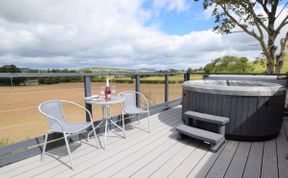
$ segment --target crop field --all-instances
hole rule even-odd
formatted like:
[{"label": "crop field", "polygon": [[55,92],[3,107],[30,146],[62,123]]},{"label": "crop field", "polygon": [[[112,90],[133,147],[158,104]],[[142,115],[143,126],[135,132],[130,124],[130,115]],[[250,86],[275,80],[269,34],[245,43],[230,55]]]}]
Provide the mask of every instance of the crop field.
[{"label": "crop field", "polygon": [[[84,83],[62,83],[62,84],[27,86],[0,87],[0,145],[2,144],[12,143],[42,135],[47,132],[47,121],[45,117],[41,115],[37,108],[41,102],[52,99],[58,99],[71,100],[84,106]],[[149,99],[150,105],[159,104],[164,101],[164,84],[141,84],[140,88],[142,93]],[[71,122],[78,122],[85,121],[85,113],[77,108],[74,107],[68,106],[64,106],[64,111],[68,120]],[[177,83],[169,85],[169,101],[181,97],[182,89],[182,84]],[[115,86],[116,94],[122,91],[130,90],[134,90],[135,86],[134,84],[121,83],[111,83],[111,86]],[[104,86],[104,83],[99,83],[93,82],[91,85],[92,95],[100,95],[100,88]],[[98,105],[93,105],[93,115],[95,121],[101,119],[101,109]],[[112,107],[112,114],[117,116],[120,112],[120,106],[116,105]]]},{"label": "crop field", "polygon": [[[163,84],[165,80],[164,77],[165,76],[150,76],[148,77],[140,78],[140,80],[142,83],[149,84]],[[133,83],[134,79],[133,79],[130,77],[110,77],[111,80],[116,83]],[[182,84],[183,82],[183,75],[172,75],[174,76],[169,76],[169,83],[173,84],[177,83]],[[191,80],[197,80],[202,78],[202,75],[200,74],[190,74]],[[95,79],[96,81],[97,81],[97,79]],[[102,79],[103,81],[105,80],[103,79]],[[98,82],[99,80],[98,78]]]}]

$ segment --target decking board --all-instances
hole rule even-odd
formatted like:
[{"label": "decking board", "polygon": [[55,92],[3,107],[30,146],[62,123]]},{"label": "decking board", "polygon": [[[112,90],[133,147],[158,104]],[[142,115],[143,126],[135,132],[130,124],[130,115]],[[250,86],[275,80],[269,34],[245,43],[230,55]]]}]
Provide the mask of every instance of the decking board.
[{"label": "decking board", "polygon": [[[92,169],[94,165],[111,157],[113,158],[115,156],[113,155],[122,154],[122,151],[126,151],[129,148],[133,146],[137,146],[137,144],[141,143],[145,145],[146,142],[142,142],[146,140],[148,143],[153,141],[157,139],[157,135],[160,138],[172,132],[168,129],[172,127],[164,124],[160,129],[160,131],[159,128],[153,128],[155,129],[154,133],[153,130],[150,135],[146,133],[144,137],[143,132],[140,136],[131,138],[127,137],[127,139],[122,139],[122,140],[118,146],[114,145],[108,147],[107,146],[105,151],[103,150],[99,150],[100,154],[96,154],[98,152],[92,153],[83,158],[83,163],[82,161],[74,166],[78,169],[77,170],[72,172],[68,169],[64,167],[66,169],[59,169],[55,175],[61,177],[61,176],[65,176],[80,175],[81,172],[86,172],[90,170],[94,170],[96,174],[97,170]],[[173,120],[168,124],[173,126],[174,125],[180,122],[178,121],[180,120]],[[155,136],[151,138],[151,134]]]},{"label": "decking board", "polygon": [[162,163],[159,168],[150,174],[149,177],[153,178],[166,177],[169,175],[183,163],[188,157],[190,155],[194,152],[197,148],[194,142],[190,142],[193,143],[193,147],[192,147],[189,145],[185,146],[185,148],[179,152],[174,155],[173,156],[171,159],[166,162]]},{"label": "decking board", "polygon": [[[288,121],[284,121],[283,128],[278,138],[263,142],[248,142],[226,141],[224,145],[215,153],[208,151],[208,145],[198,141],[188,138],[181,140],[177,140],[177,133],[174,128],[181,123],[181,108],[173,108],[160,114],[152,115],[150,119],[152,133],[150,134],[138,128],[127,129],[127,140],[120,137],[108,137],[106,150],[96,148],[87,144],[73,143],[72,147],[79,147],[72,152],[75,168],[74,172],[66,165],[70,165],[68,156],[64,156],[58,160],[47,155],[43,163],[40,162],[40,155],[35,156],[4,167],[0,168],[0,177],[68,177],[134,177],[214,177],[248,177],[276,177],[284,178],[288,177],[288,160],[284,159],[288,152],[287,132],[288,126]],[[65,146],[52,151],[57,152],[65,155],[67,152]],[[147,122],[142,122],[138,127],[147,128]],[[95,144],[93,137],[89,144]]]},{"label": "decking board", "polygon": [[[38,167],[36,167],[32,166],[33,169],[26,169],[26,172],[23,171],[16,175],[22,176],[29,175],[29,171],[32,174],[40,176],[50,176],[54,174],[56,175],[63,172],[67,171],[70,172],[71,170],[70,168],[58,161],[53,158],[50,158],[50,160],[47,160],[48,156],[44,159],[47,159],[42,163],[40,163],[40,159],[38,156],[37,163]],[[99,149],[96,153],[95,149],[90,147],[90,151],[80,154],[79,156],[77,152],[72,153],[73,160],[78,160],[78,161],[74,163],[83,164],[88,160],[92,159],[94,158],[89,156],[96,154],[97,152],[99,156],[105,152],[103,149]],[[147,135],[148,134],[144,134],[142,130],[136,129],[126,131],[130,140],[135,140],[141,136]],[[170,125],[175,122],[179,122],[177,120],[173,120],[175,116],[179,115],[179,111],[173,110],[176,111],[175,113],[171,112],[172,111],[164,113],[164,117],[167,117],[167,120],[162,121]],[[155,119],[156,123],[154,124],[153,125],[154,119],[150,119],[152,120],[151,127],[155,129],[155,133],[156,132],[161,129],[168,130],[166,129],[171,128],[157,119]],[[108,144],[106,149],[111,149],[124,144],[123,139],[118,137],[118,141],[116,145],[111,144],[111,146]],[[134,130],[138,133],[137,134],[130,137],[129,134],[132,130],[132,133]],[[69,160],[67,156],[63,160],[68,164],[69,164]],[[13,176],[15,175],[15,171],[10,171],[11,175],[9,176]],[[66,148],[62,146],[62,148],[66,153]],[[107,144],[111,140],[110,136],[107,142]],[[169,114],[170,114],[171,118],[168,118]],[[51,160],[53,162],[48,162]]]},{"label": "decking board", "polygon": [[250,151],[248,155],[248,157],[246,163],[245,169],[243,174],[243,178],[260,177],[261,175],[262,162],[263,154],[263,146],[264,146],[263,142],[253,142],[251,145]]},{"label": "decking board", "polygon": [[240,144],[233,158],[227,171],[225,175],[225,178],[241,178],[243,174],[245,167],[247,158],[250,151],[251,143],[249,142],[240,142]]},{"label": "decking board", "polygon": [[264,144],[264,148],[263,159],[261,177],[263,178],[267,178],[278,177],[278,164],[276,148],[276,142],[274,138],[273,140],[267,141]]},{"label": "decking board", "polygon": [[198,177],[205,177],[211,169],[215,163],[219,156],[222,152],[223,150],[226,146],[228,142],[229,141],[225,142],[219,150],[215,153],[208,151],[206,152],[198,163],[190,172],[188,176],[189,178]]},{"label": "decking board", "polygon": [[201,159],[203,156],[207,151],[206,147],[202,144],[200,147],[196,148],[196,150],[187,157],[182,164],[175,169],[168,177],[172,178],[187,177],[191,171],[192,167],[193,169]]},{"label": "decking board", "polygon": [[206,177],[211,178],[223,178],[226,172],[228,167],[229,167],[231,161],[239,145],[239,142],[233,141],[229,141],[225,147],[216,161],[212,168],[209,172]]},{"label": "decking board", "polygon": [[147,154],[136,162],[133,163],[126,167],[116,174],[113,174],[114,177],[125,177],[125,175],[131,177],[147,177],[151,174],[157,169],[165,162],[167,161],[177,153],[181,152],[188,144],[188,140],[177,141],[179,143],[165,150],[158,153],[153,150],[153,152]]},{"label": "decking board", "polygon": [[288,143],[284,132],[281,132],[279,136],[276,140],[277,148],[278,164],[279,178],[287,178],[288,176],[288,160],[286,158],[288,154]]},{"label": "decking board", "polygon": [[[145,163],[146,159],[144,158],[152,159],[163,152],[172,147],[179,144],[179,143],[176,139],[177,134],[175,131],[173,135],[172,134],[172,139],[168,138],[162,140],[164,141],[159,141],[160,138],[156,140],[156,141],[152,143],[147,143],[150,145],[143,148],[140,144],[139,146],[135,152],[128,150],[126,155],[122,153],[118,157],[118,155],[112,158],[113,160],[114,161],[109,161],[109,166],[105,165],[105,168],[101,170],[97,173],[92,173],[92,177],[108,177],[122,169],[123,169],[127,166],[138,163],[144,161],[143,165],[145,165]],[[97,169],[99,167],[98,164],[95,168]],[[90,177],[89,173],[87,177]]]}]

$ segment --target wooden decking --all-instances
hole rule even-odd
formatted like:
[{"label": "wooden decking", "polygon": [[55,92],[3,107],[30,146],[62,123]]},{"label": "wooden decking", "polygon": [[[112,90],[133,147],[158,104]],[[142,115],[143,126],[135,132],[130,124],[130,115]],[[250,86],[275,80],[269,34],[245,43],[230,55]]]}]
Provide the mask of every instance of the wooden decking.
[{"label": "wooden decking", "polygon": [[[156,115],[151,116],[151,133],[148,133],[144,130],[133,128],[127,129],[127,140],[113,135],[107,141],[107,146],[106,150],[94,148],[95,141],[92,138],[87,145],[85,142],[71,144],[75,170],[73,171],[68,167],[70,164],[65,147],[55,150],[45,157],[44,162],[40,162],[40,156],[36,156],[4,167],[0,168],[0,177],[87,177],[133,177],[137,178],[144,177],[175,177],[179,178],[184,177],[229,177],[233,178],[240,177],[268,177],[275,178],[279,177],[284,178],[288,178],[288,160],[284,159],[288,151],[287,132],[284,130],[288,128],[288,121],[285,121],[281,134],[277,139],[264,142],[245,142],[227,141],[217,153],[209,152],[206,144],[188,138],[184,140],[177,140],[177,134],[174,128],[181,123],[181,108],[177,107]],[[144,129],[147,127],[147,122],[144,118],[140,125],[134,124]]]}]

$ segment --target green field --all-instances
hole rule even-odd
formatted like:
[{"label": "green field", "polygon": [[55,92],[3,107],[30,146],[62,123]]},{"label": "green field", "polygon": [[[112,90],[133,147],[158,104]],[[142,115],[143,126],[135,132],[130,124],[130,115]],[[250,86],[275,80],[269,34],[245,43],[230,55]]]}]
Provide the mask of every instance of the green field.
[{"label": "green field", "polygon": [[[258,73],[262,73],[265,72],[266,68],[266,60],[262,59],[257,59],[259,60],[256,60],[252,62],[251,63],[254,68],[254,70],[250,72]],[[281,73],[287,73],[288,71],[288,56],[286,55],[285,59],[284,57],[284,61],[283,72]]]},{"label": "green field", "polygon": [[152,70],[146,69],[132,69],[120,68],[116,68],[100,67],[94,67],[90,68],[86,68],[82,69],[84,71],[97,72],[95,73],[100,72],[104,72],[102,73],[109,72],[129,72],[127,73],[132,72],[130,73],[134,72],[132,73],[147,72],[152,72],[155,70],[151,69]]},{"label": "green field", "polygon": [[[164,76],[150,76],[146,77],[142,77],[140,80],[141,83],[150,84],[160,84],[165,82]],[[133,83],[134,81],[134,79],[130,77],[108,77],[112,82],[119,83]],[[182,75],[173,75],[168,77],[169,81],[170,84],[183,83],[184,79],[184,76]],[[200,74],[192,74],[190,79],[195,80],[197,80],[202,79],[202,75]]]}]

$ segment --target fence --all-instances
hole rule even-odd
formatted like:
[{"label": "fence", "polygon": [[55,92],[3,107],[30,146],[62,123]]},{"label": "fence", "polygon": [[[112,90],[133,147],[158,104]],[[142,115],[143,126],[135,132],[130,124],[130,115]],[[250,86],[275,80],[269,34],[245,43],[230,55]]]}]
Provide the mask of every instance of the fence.
[{"label": "fence", "polygon": [[[134,85],[133,89],[138,92],[142,91],[141,90],[141,77],[146,76],[160,76],[164,77],[163,86],[164,93],[163,94],[163,99],[161,103],[156,105],[151,106],[150,111],[151,109],[152,114],[158,113],[170,107],[178,106],[181,102],[181,99],[170,100],[169,95],[170,91],[169,82],[169,77],[175,75],[183,75],[183,81],[190,80],[194,75],[203,76],[208,75],[205,73],[0,73],[0,78],[9,78],[12,84],[15,78],[25,78],[29,79],[47,77],[82,77],[83,79],[84,96],[86,97],[92,95],[91,84],[91,78],[95,76],[132,76],[134,81]],[[38,154],[41,153],[42,148],[42,144],[44,140],[44,135],[40,136],[16,143],[7,145],[0,147],[0,167]],[[47,149],[52,149],[60,146],[64,144],[62,137],[62,135],[56,134],[51,134],[49,137],[50,142]],[[83,139],[86,133],[81,134],[73,136],[70,141],[77,141]],[[93,112],[92,106],[88,104],[85,104],[88,109]],[[96,132],[103,132],[103,128],[99,128]],[[74,93],[76,89],[78,90],[82,89],[80,87],[70,91]],[[137,95],[137,104],[140,105],[140,100]],[[119,119],[118,116],[112,117],[116,121]],[[250,73],[249,75],[264,75],[260,74]],[[247,75],[247,74],[240,73],[235,75]],[[277,74],[280,76],[287,76],[284,74]],[[96,121],[95,124],[96,124],[100,121]],[[179,90],[183,90],[180,87]],[[132,118],[131,122],[134,120]],[[0,117],[1,120],[1,114]]]},{"label": "fence", "polygon": [[[83,77],[84,89],[84,96],[86,97],[92,95],[91,86],[91,78],[95,76],[133,76],[134,84],[133,90],[140,92],[141,90],[141,80],[143,76],[160,76],[164,77],[163,88],[164,91],[163,96],[163,101],[159,104],[151,106],[150,110],[152,114],[160,112],[170,107],[173,107],[180,104],[181,100],[177,99],[169,101],[169,76],[178,75],[184,75],[183,79],[189,78],[185,76],[188,74],[180,73],[134,73],[136,74],[128,73],[95,73],[97,74],[89,73],[41,73],[37,74],[33,73],[0,73],[0,78],[9,78],[12,84],[16,78],[20,78],[31,79],[45,77]],[[44,137],[43,135],[16,143],[10,144],[0,147],[0,167],[38,154],[41,153],[42,145]],[[53,148],[58,147],[64,144],[63,139],[61,134],[55,134],[57,133],[49,135],[49,139],[48,150]],[[77,141],[82,139],[88,133],[81,133],[83,134],[73,136],[70,141]],[[92,106],[86,103],[86,107],[92,112]],[[75,92],[80,90],[81,88],[77,88],[71,89],[71,92]],[[137,95],[137,104],[140,105],[140,99]],[[96,132],[103,132],[103,128],[99,128]],[[116,121],[118,120],[118,115],[112,118]],[[34,92],[30,92],[33,101]],[[16,93],[19,95],[25,95],[25,93]],[[2,95],[9,95],[9,93],[2,93]],[[40,91],[45,93],[49,93],[49,91]],[[23,127],[19,127],[16,129],[23,129]],[[19,117],[24,117],[21,113]],[[12,111],[14,112],[18,112],[18,110]],[[96,124],[100,121],[96,121],[95,124]],[[68,93],[68,90],[64,91]],[[26,109],[24,107],[20,109]],[[33,128],[27,128],[28,130]],[[132,118],[131,122],[134,120]],[[13,87],[10,88],[13,90]],[[0,117],[1,120],[1,114]]]}]

